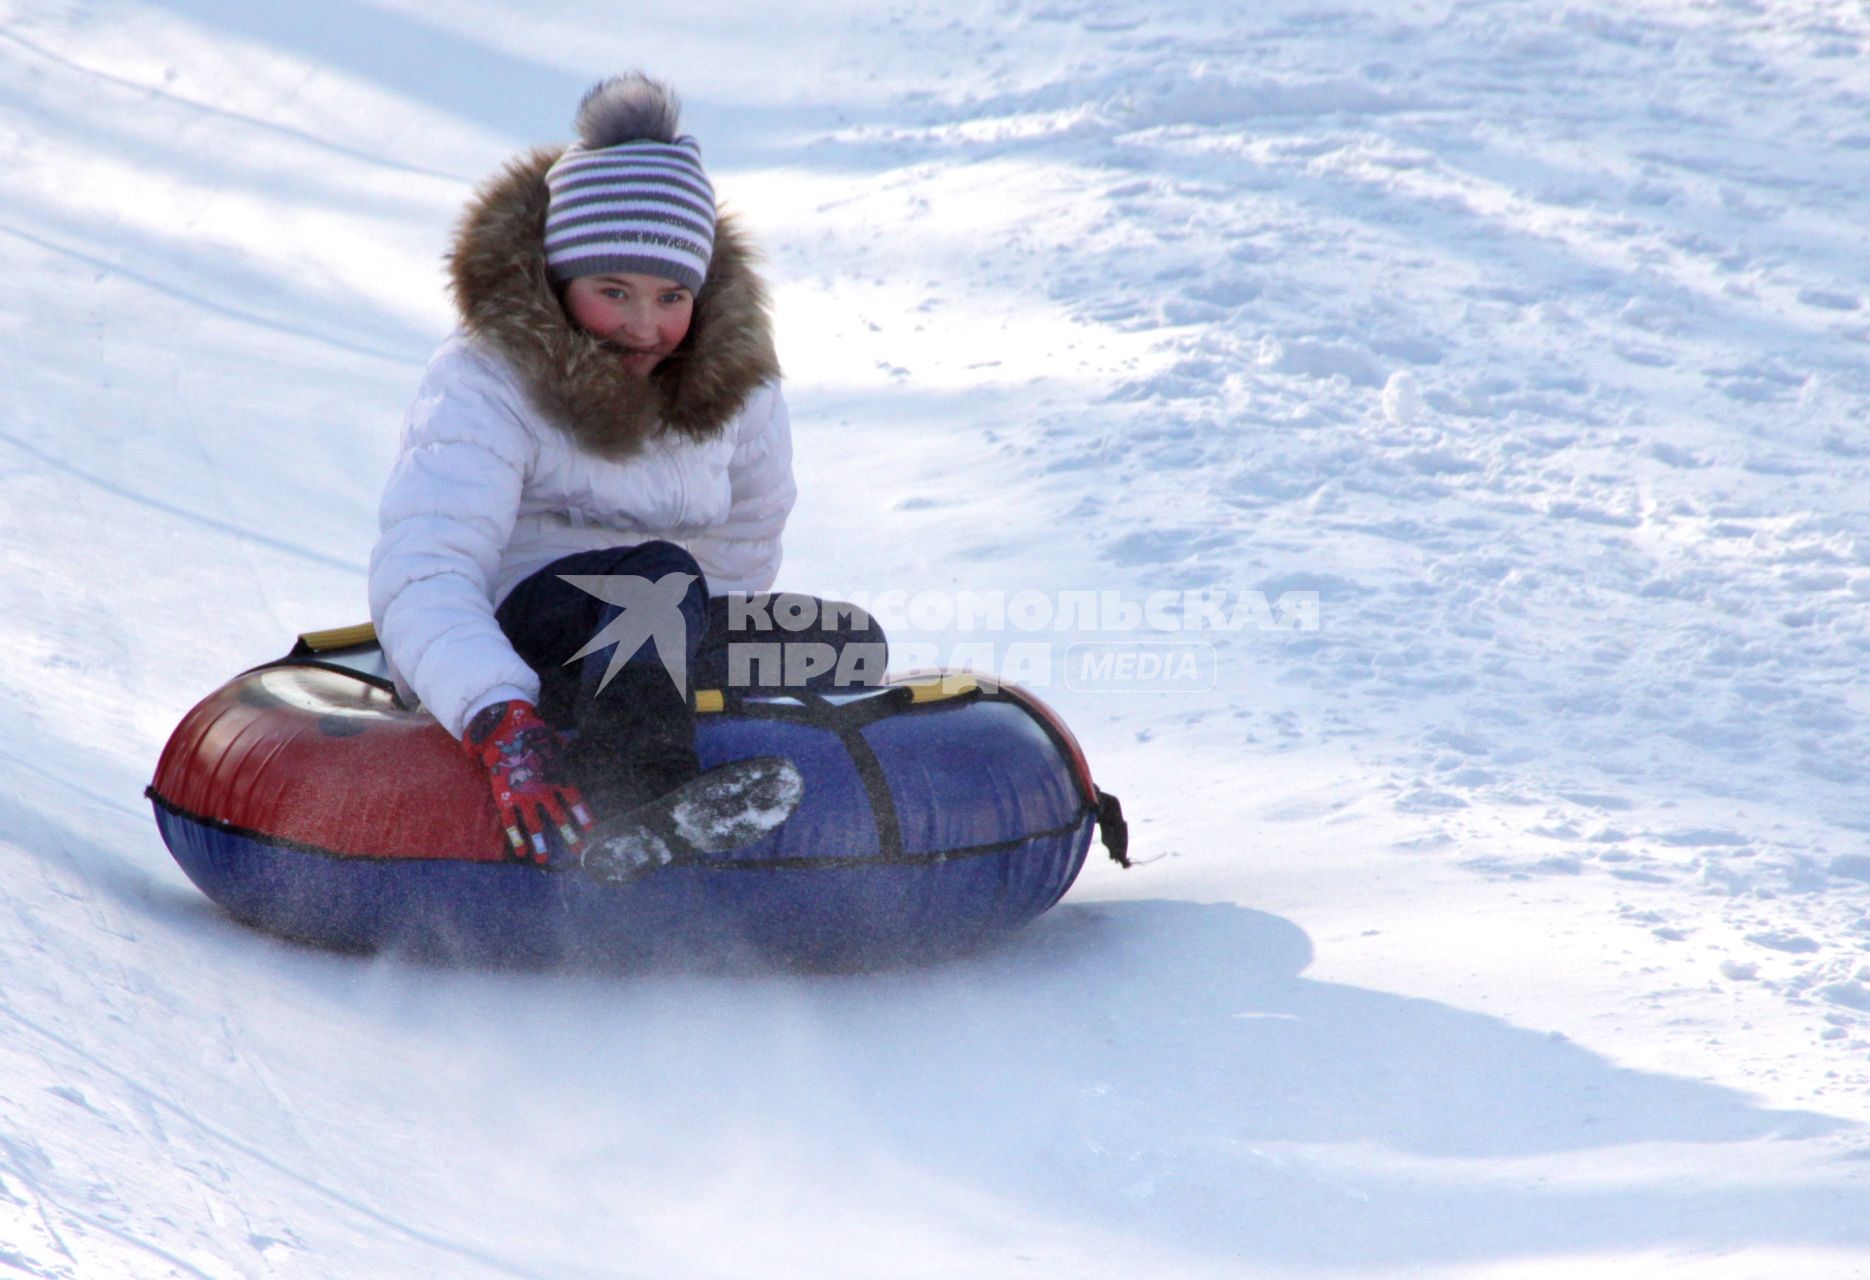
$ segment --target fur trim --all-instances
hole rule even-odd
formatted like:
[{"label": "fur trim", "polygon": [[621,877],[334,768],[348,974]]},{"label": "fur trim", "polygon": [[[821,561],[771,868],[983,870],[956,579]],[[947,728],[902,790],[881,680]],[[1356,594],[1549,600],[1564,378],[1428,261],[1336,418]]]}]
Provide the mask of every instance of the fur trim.
[{"label": "fur trim", "polygon": [[684,342],[644,380],[627,373],[614,351],[571,322],[548,278],[542,242],[549,195],[543,175],[561,152],[542,148],[515,160],[479,191],[464,213],[449,259],[453,296],[465,330],[503,355],[520,375],[539,410],[589,452],[612,460],[628,457],[665,429],[701,441],[723,433],[757,387],[779,377],[764,286],[756,270],[757,255],[729,214],[720,217],[707,281],[696,297],[693,322]]}]

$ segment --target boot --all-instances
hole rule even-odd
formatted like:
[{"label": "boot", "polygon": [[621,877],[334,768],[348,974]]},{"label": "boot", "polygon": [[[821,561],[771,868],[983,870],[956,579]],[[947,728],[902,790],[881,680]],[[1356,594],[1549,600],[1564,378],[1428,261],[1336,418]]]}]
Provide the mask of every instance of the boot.
[{"label": "boot", "polygon": [[701,772],[696,754],[694,713],[686,695],[676,687],[659,663],[627,664],[599,694],[580,698],[577,740],[571,752],[571,768],[591,810],[599,821],[642,807],[695,779]]},{"label": "boot", "polygon": [[795,765],[782,757],[756,757],[725,763],[653,801],[609,819],[599,818],[580,854],[581,868],[602,883],[622,884],[655,869],[699,857],[734,854],[787,822],[804,795],[804,781]]}]

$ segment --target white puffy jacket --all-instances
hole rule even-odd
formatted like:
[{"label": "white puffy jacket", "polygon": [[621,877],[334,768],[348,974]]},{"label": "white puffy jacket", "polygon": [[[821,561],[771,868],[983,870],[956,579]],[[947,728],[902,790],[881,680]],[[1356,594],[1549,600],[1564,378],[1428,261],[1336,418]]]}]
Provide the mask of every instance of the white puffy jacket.
[{"label": "white puffy jacket", "polygon": [[781,534],[795,499],[788,414],[776,381],[754,390],[720,437],[701,443],[670,433],[655,437],[627,461],[610,461],[584,450],[537,411],[507,359],[470,335],[457,333],[435,353],[404,423],[400,451],[379,508],[380,535],[370,560],[370,613],[397,682],[456,736],[479,708],[507,698],[538,699],[539,677],[511,648],[494,619],[495,606],[525,577],[566,554],[663,538],[683,546],[698,559],[712,592],[769,590],[781,559]]}]

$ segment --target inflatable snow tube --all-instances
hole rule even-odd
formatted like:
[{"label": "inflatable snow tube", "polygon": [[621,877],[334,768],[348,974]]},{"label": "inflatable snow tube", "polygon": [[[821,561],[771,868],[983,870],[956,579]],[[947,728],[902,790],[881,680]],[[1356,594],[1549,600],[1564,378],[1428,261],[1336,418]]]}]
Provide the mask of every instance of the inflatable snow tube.
[{"label": "inflatable snow tube", "polygon": [[239,920],[284,936],[342,949],[405,951],[476,963],[771,962],[840,968],[934,957],[972,948],[1026,925],[1061,898],[1081,869],[1095,829],[1123,862],[1124,823],[1115,800],[1096,789],[1070,732],[1030,693],[966,676],[927,676],[846,693],[776,697],[698,695],[697,742],[704,767],[767,753],[790,757],[805,777],[806,799],[786,825],[734,855],[689,857],[623,885],[600,885],[567,864],[543,869],[510,860],[490,795],[475,765],[432,717],[400,705],[368,628],[304,637],[289,657],[238,676],[196,706],[171,735],[148,791],[164,841],[191,881]]}]

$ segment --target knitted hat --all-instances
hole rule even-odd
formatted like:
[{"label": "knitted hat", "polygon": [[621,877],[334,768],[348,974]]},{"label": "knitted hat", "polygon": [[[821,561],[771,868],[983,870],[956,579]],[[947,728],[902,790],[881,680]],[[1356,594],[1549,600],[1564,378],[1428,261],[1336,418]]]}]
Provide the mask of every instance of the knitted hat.
[{"label": "knitted hat", "polygon": [[637,72],[602,82],[585,95],[575,119],[580,142],[568,148],[546,173],[549,198],[545,229],[545,254],[549,272],[556,284],[599,273],[636,273],[663,277],[698,292],[706,278],[713,247],[716,214],[713,189],[701,165],[699,146],[691,136],[677,136],[680,102],[666,86]]}]

